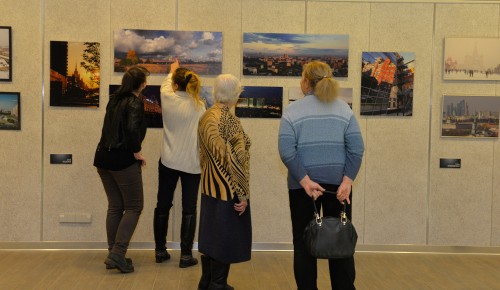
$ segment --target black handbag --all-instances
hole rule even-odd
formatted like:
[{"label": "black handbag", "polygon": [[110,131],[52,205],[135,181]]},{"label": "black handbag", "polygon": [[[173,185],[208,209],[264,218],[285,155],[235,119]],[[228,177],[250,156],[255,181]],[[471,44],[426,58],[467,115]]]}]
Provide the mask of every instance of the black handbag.
[{"label": "black handbag", "polygon": [[339,218],[333,217],[321,217],[318,212],[314,200],[312,200],[314,208],[314,217],[306,227],[303,236],[306,249],[313,257],[324,259],[329,259],[333,258],[339,259],[352,257],[354,254],[358,236],[356,231],[350,220],[347,218],[346,211],[346,207],[347,201],[344,202],[344,207]]}]

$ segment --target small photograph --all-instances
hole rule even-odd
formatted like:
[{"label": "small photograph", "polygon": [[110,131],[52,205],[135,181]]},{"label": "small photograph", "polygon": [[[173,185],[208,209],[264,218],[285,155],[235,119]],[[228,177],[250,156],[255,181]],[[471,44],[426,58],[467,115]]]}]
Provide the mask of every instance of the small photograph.
[{"label": "small photograph", "polygon": [[413,93],[415,62],[415,53],[403,52],[362,52],[361,105],[360,115],[389,116],[412,116],[413,104]]},{"label": "small photograph", "polygon": [[495,81],[500,80],[500,38],[445,38],[444,62],[443,77],[444,80],[491,80]]},{"label": "small photograph", "polygon": [[202,86],[200,92],[200,98],[205,102],[206,108],[207,109],[213,106],[214,102],[215,102],[213,94],[213,87],[206,86]]},{"label": "small photograph", "polygon": [[[291,87],[289,88],[288,89],[288,104],[289,104],[295,101],[304,97],[304,95],[302,92],[300,87]],[[352,110],[352,88],[340,88],[338,97],[346,102],[350,107]]]},{"label": "small photograph", "polygon": [[443,97],[441,132],[441,137],[455,137],[478,138],[498,138],[500,103],[500,96],[450,96],[452,95]]},{"label": "small photograph", "polygon": [[0,26],[0,81],[12,81],[12,60],[11,31],[11,27]]},{"label": "small photograph", "polygon": [[100,71],[100,44],[96,42],[80,42],[50,41],[50,106],[75,107],[82,107],[95,108],[99,107]]},{"label": "small photograph", "polygon": [[244,118],[281,118],[282,114],[283,98],[283,87],[269,87],[249,86],[245,86],[236,106],[235,112],[237,117]]},{"label": "small photograph", "polygon": [[[160,89],[161,86],[157,85],[147,85],[145,89],[142,92],[146,122],[148,128],[162,128],[163,126]],[[109,94],[111,95],[119,89],[120,85],[109,85]]]},{"label": "small photograph", "polygon": [[20,126],[21,122],[20,117],[20,92],[0,92],[0,130],[20,130]]},{"label": "small photograph", "polygon": [[201,75],[217,75],[221,73],[222,67],[222,32],[185,31],[141,30],[128,29],[114,30],[114,72],[125,72],[130,66],[137,65],[145,67],[153,74],[168,74],[171,63],[178,59],[181,67],[187,68]]},{"label": "small photograph", "polygon": [[302,74],[302,66],[314,60],[322,61],[330,65],[335,77],[348,78],[348,35],[294,34],[266,33],[244,33],[243,38],[243,75],[264,76],[291,76],[300,77]]}]

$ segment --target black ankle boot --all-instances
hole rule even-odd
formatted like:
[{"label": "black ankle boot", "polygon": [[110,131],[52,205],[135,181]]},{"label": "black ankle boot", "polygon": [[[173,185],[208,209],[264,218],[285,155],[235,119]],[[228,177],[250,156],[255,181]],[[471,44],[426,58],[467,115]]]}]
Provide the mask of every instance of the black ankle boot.
[{"label": "black ankle boot", "polygon": [[211,279],[208,289],[209,290],[234,290],[234,287],[231,286],[227,284],[227,279],[229,274],[230,264],[227,264],[215,261],[214,259],[210,259]]},{"label": "black ankle boot", "polygon": [[159,251],[155,250],[155,255],[156,263],[162,263],[162,262],[170,259],[171,257],[169,253],[165,250],[166,251]]},{"label": "black ankle boot", "polygon": [[196,265],[198,264],[198,260],[192,256],[190,255],[181,255],[180,261],[179,263],[179,267],[181,268],[185,268]]},{"label": "black ankle boot", "polygon": [[[131,265],[133,265],[132,259],[128,258],[125,258],[126,262]],[[113,267],[111,266],[106,264],[106,261],[104,262],[106,265],[106,269],[114,269],[117,267]]]},{"label": "black ankle boot", "polygon": [[201,255],[202,277],[201,275],[201,277],[198,286],[198,290],[207,290],[211,279],[210,263],[210,259],[209,257],[205,255]]},{"label": "black ankle boot", "polygon": [[135,272],[134,271],[134,266],[131,264],[127,263],[125,257],[114,253],[110,253],[106,259],[105,262],[106,265],[113,268],[117,268],[120,272],[125,273]]},{"label": "black ankle boot", "polygon": [[179,264],[179,268],[184,268],[192,266],[198,264],[198,260],[192,256],[192,250],[194,238],[196,227],[196,213],[192,214],[187,214],[182,216],[181,231],[181,258]]}]

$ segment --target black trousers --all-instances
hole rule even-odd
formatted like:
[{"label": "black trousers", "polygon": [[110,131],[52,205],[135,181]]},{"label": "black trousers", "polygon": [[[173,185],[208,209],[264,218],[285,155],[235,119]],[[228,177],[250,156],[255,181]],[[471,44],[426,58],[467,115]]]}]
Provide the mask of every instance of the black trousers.
[{"label": "black trousers", "polygon": [[[201,174],[192,174],[169,168],[163,165],[160,159],[159,164],[159,181],[157,197],[156,214],[169,216],[170,210],[173,205],[174,194],[179,177],[181,181],[182,191],[182,216],[195,215],[196,217],[197,211],[197,205],[199,185],[201,177]],[[161,249],[165,245],[156,245],[156,249]],[[190,249],[182,254],[190,254]]]},{"label": "black trousers", "polygon": [[[289,198],[293,233],[294,255],[294,274],[298,290],[317,290],[317,259],[313,257],[306,251],[303,236],[304,229],[313,217],[314,210],[311,197],[307,195],[304,189],[294,189],[289,191]],[[329,259],[329,270],[332,289],[354,289],[355,271],[354,258],[346,259]],[[323,215],[339,217],[340,212],[343,207],[334,194],[327,194],[325,193],[315,201],[318,209],[322,208]],[[332,191],[336,191],[339,185],[330,185],[322,184],[323,188]],[[347,215],[351,220],[351,207],[349,206],[347,210]]]}]

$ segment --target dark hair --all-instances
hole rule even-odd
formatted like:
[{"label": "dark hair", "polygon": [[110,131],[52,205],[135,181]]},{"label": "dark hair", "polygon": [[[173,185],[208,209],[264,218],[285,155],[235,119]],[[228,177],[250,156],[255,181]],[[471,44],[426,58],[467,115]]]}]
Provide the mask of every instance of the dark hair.
[{"label": "dark hair", "polygon": [[123,76],[121,85],[118,90],[113,94],[118,95],[122,95],[130,93],[139,89],[141,85],[145,82],[147,77],[150,73],[146,68],[138,66],[132,66],[127,70]]},{"label": "dark hair", "polygon": [[202,103],[199,96],[201,88],[201,81],[198,75],[186,68],[181,67],[176,69],[172,77],[173,83],[178,85],[178,91],[186,91],[195,101],[197,107],[203,104]]}]

